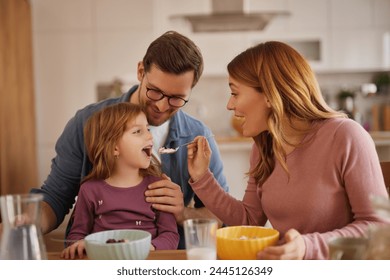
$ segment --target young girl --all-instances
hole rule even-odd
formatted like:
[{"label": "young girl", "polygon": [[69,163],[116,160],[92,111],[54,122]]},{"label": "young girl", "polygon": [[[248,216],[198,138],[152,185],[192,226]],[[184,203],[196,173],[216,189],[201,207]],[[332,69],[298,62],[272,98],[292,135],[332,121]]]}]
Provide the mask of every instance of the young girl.
[{"label": "young girl", "polygon": [[243,120],[242,127],[244,137],[253,137],[254,143],[250,159],[250,167],[248,184],[242,201],[237,200],[225,193],[219,191],[218,183],[208,169],[210,150],[204,137],[198,137],[194,143],[188,146],[188,162],[192,188],[208,209],[228,225],[264,225],[268,219],[272,226],[280,232],[283,238],[278,246],[270,246],[257,254],[259,259],[328,259],[327,242],[332,238],[342,236],[357,237],[365,235],[369,225],[383,222],[375,214],[370,203],[370,195],[387,196],[380,165],[373,140],[361,125],[328,107],[322,96],[314,74],[305,59],[292,48],[282,42],[266,42],[253,47],[238,55],[228,64],[229,82],[231,93],[227,108]]},{"label": "young girl", "polygon": [[152,155],[153,140],[145,114],[138,105],[127,103],[119,103],[105,108],[93,115],[86,123],[84,129],[85,143],[89,158],[93,166],[91,173],[83,179],[74,211],[74,220],[67,238],[69,240],[79,240],[62,251],[62,257],[74,259],[76,254],[82,257],[85,246],[83,238],[88,234],[105,230],[120,229],[140,229],[150,232],[152,236],[151,250],[160,249],[177,249],[179,238],[176,221],[173,214],[154,210],[145,200],[145,195],[148,185],[161,179],[160,166]]}]

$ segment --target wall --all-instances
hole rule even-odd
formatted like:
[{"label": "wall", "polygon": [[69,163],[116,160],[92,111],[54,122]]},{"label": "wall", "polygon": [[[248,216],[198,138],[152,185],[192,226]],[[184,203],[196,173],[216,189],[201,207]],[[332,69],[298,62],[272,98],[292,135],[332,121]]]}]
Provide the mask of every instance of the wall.
[{"label": "wall", "polygon": [[[135,83],[136,63],[141,60],[148,45],[153,39],[167,30],[174,29],[192,38],[201,47],[205,60],[205,73],[192,95],[192,100],[184,109],[202,119],[219,135],[230,135],[234,134],[230,128],[230,114],[225,108],[229,93],[226,81],[225,67],[231,58],[254,43],[270,39],[288,40],[303,39],[315,39],[321,41],[321,61],[312,63],[327,88],[323,89],[331,96],[343,85],[357,86],[370,80],[373,72],[387,70],[382,64],[383,60],[382,38],[384,33],[390,31],[390,18],[388,14],[390,7],[390,0],[254,0],[247,2],[255,10],[287,10],[291,13],[290,17],[277,18],[262,32],[210,34],[193,34],[187,22],[179,19],[171,21],[170,16],[185,13],[197,13],[210,11],[210,2],[206,0],[186,0],[186,5],[180,0],[66,0],[30,0],[32,8],[33,26],[38,155],[40,182],[45,179],[50,169],[50,160],[54,154],[54,144],[69,118],[73,116],[76,110],[96,100],[96,87],[99,82],[109,82],[119,77],[128,84]],[[339,71],[352,71],[352,75],[348,74],[341,80]],[[354,75],[358,69],[366,74]]]}]

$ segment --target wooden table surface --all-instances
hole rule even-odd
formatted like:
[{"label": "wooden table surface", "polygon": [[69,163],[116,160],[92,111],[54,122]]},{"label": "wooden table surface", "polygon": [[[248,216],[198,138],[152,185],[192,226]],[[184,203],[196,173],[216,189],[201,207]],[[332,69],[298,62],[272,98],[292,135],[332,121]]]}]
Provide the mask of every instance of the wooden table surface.
[{"label": "wooden table surface", "polygon": [[[147,260],[186,260],[186,251],[184,250],[157,250],[155,251],[151,251],[148,256]],[[48,260],[65,260],[60,257],[61,252],[48,252],[47,254]],[[83,259],[88,261],[88,257],[85,256]]]}]

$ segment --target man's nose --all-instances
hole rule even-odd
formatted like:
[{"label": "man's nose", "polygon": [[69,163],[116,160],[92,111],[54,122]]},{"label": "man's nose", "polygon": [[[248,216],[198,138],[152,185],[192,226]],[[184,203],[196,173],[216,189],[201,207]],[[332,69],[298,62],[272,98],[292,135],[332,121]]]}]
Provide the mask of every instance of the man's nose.
[{"label": "man's nose", "polygon": [[158,108],[160,112],[164,112],[170,109],[170,106],[168,101],[168,97],[164,96],[165,97],[158,101],[156,101],[156,105]]}]

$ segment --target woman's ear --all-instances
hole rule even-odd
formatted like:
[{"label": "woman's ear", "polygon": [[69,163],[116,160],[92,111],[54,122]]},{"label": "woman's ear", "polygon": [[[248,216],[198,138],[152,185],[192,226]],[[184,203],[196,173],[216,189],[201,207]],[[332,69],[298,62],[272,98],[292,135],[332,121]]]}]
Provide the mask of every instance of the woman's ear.
[{"label": "woman's ear", "polygon": [[119,150],[118,146],[117,145],[114,150],[114,156],[115,158],[119,157],[119,153],[120,155]]},{"label": "woman's ear", "polygon": [[270,108],[272,107],[270,102],[268,98],[264,96],[264,97],[266,100],[265,99],[267,107]]}]

